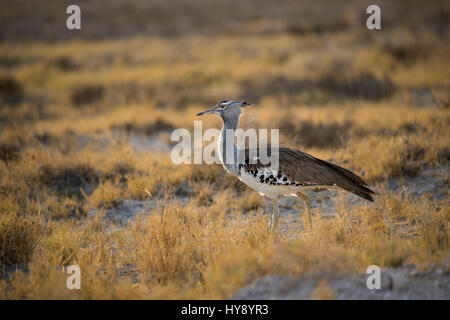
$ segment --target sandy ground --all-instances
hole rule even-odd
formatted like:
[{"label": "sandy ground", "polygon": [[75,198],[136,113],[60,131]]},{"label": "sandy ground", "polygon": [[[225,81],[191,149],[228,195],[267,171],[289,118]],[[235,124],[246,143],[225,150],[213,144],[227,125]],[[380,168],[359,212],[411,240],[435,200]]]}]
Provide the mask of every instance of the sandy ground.
[{"label": "sandy ground", "polygon": [[371,275],[367,274],[360,274],[351,276],[345,275],[311,274],[300,277],[287,276],[269,275],[255,281],[235,294],[231,299],[260,299],[264,300],[271,299],[310,299],[314,296],[314,292],[320,282],[325,280],[328,287],[331,291],[335,299],[358,299],[362,300],[373,299],[394,299],[398,300],[409,299],[441,299],[445,300],[450,299],[450,274],[446,274],[440,269],[421,272],[411,266],[392,269],[381,269],[381,289],[367,289],[367,278]]}]

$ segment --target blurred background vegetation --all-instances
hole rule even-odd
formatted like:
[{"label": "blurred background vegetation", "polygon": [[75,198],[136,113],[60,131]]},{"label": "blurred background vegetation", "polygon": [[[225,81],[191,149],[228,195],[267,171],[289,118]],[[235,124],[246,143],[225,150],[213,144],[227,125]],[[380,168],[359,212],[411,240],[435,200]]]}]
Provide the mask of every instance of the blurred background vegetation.
[{"label": "blurred background vegetation", "polygon": [[48,114],[52,106],[77,107],[88,105],[111,107],[140,102],[158,107],[184,108],[190,105],[209,105],[225,97],[244,97],[256,103],[272,96],[280,105],[301,104],[323,104],[354,99],[377,101],[398,96],[416,105],[448,105],[448,68],[449,6],[446,1],[431,1],[425,5],[419,1],[379,1],[382,13],[382,31],[369,30],[364,26],[368,15],[364,12],[371,1],[210,1],[206,0],[186,1],[79,1],[82,13],[82,30],[68,31],[65,26],[67,1],[2,1],[3,9],[0,14],[1,68],[0,90],[2,105],[34,104],[35,113]]}]

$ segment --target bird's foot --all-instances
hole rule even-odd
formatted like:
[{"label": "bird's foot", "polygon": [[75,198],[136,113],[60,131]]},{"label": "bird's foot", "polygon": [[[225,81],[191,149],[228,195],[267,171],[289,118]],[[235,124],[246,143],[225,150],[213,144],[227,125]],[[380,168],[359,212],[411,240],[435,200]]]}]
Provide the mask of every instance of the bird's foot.
[{"label": "bird's foot", "polygon": [[267,227],[267,232],[270,236],[274,236],[274,235],[278,234],[277,225],[273,223],[273,219],[269,220]]}]

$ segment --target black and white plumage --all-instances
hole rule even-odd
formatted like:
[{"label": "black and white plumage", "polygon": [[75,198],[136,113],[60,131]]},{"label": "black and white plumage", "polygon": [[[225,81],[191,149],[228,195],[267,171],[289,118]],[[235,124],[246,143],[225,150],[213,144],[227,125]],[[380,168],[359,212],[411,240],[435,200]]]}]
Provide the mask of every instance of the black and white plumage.
[{"label": "black and white plumage", "polygon": [[[261,183],[276,186],[281,186],[290,187],[289,191],[298,189],[309,188],[332,188],[345,190],[353,193],[369,201],[373,201],[372,192],[367,185],[360,177],[348,170],[323,160],[314,157],[301,151],[290,148],[278,148],[278,168],[274,169],[270,165],[263,165],[257,160],[252,162],[249,158],[249,150],[247,149],[240,151],[245,153],[245,160],[240,163],[238,161],[239,177],[245,174],[249,175]],[[270,156],[270,147],[263,151]],[[254,154],[260,150],[255,149]]]},{"label": "black and white plumage", "polygon": [[[240,101],[224,100],[212,108],[197,115],[212,114],[220,115],[224,124],[218,141],[219,157],[223,165],[228,172],[235,175],[243,182],[263,195],[272,199],[273,213],[270,226],[272,232],[276,229],[279,217],[278,197],[293,195],[301,197],[305,203],[310,227],[312,231],[312,224],[310,212],[310,199],[301,191],[307,188],[316,188],[337,189],[351,192],[369,201],[373,201],[373,191],[368,188],[366,183],[357,175],[346,169],[331,163],[314,157],[301,151],[289,148],[277,148],[276,165],[272,163],[263,163],[259,159],[259,151],[270,157],[271,153],[270,146],[265,149],[241,149],[237,147],[232,136],[233,141],[227,141],[231,138],[226,133],[229,128],[236,131],[241,113],[241,108],[248,106],[248,102]],[[233,159],[230,163],[224,160]]]}]

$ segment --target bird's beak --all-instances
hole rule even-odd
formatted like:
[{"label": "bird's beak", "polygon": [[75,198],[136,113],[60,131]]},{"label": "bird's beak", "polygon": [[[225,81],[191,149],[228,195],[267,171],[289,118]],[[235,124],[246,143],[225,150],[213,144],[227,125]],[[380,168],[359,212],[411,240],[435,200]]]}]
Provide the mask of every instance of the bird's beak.
[{"label": "bird's beak", "polygon": [[212,107],[212,108],[198,113],[197,116],[199,116],[213,113],[215,110],[216,106]]}]

